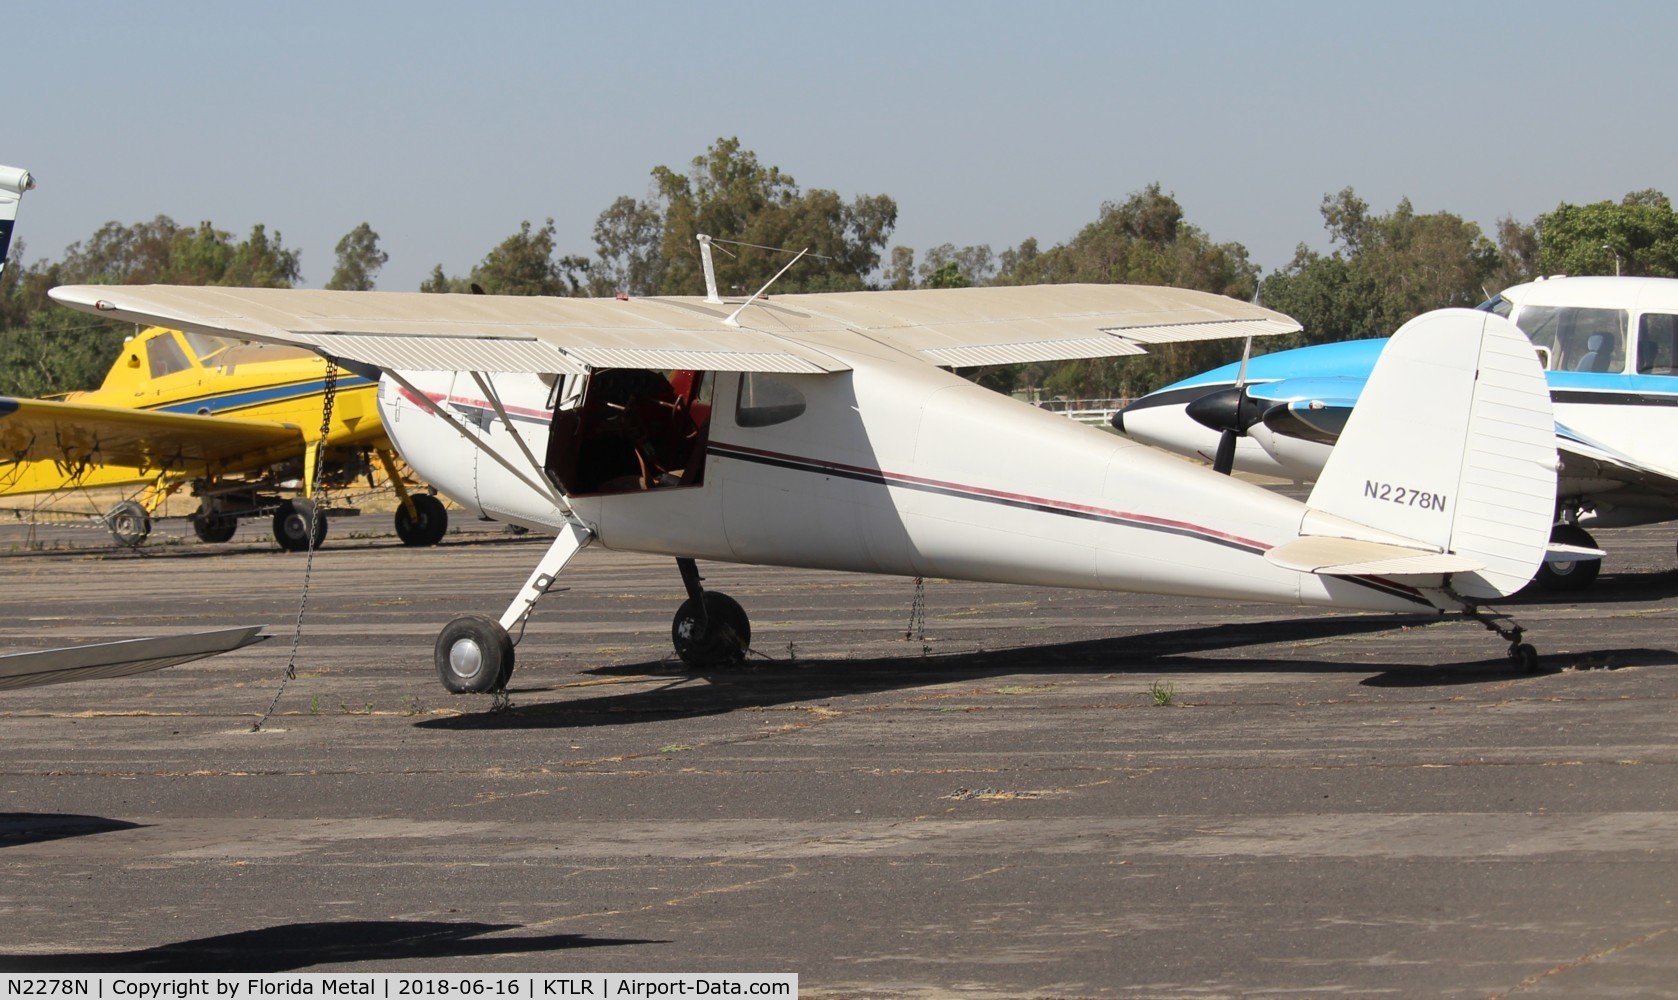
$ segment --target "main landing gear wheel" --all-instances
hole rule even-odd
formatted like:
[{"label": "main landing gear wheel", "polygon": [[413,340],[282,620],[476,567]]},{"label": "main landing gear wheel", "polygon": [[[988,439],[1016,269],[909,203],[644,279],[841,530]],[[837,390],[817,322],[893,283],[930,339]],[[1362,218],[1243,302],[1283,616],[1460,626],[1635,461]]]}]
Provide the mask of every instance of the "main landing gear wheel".
[{"label": "main landing gear wheel", "polygon": [[691,598],[685,600],[676,613],[672,629],[672,641],[678,657],[688,666],[696,668],[711,668],[736,665],[744,660],[750,645],[751,630],[748,616],[739,603],[721,592],[704,592],[703,609]]},{"label": "main landing gear wheel", "polygon": [[446,508],[436,497],[426,494],[413,494],[409,498],[417,514],[417,519],[409,517],[406,506],[398,506],[394,518],[396,532],[403,543],[409,546],[433,546],[440,542],[447,530],[448,518]]},{"label": "main landing gear wheel", "polygon": [[1528,674],[1537,673],[1539,668],[1538,655],[1534,646],[1527,643],[1512,644],[1509,654],[1511,659],[1515,661],[1521,671]]},{"label": "main landing gear wheel", "polygon": [[481,616],[463,616],[448,623],[441,631],[436,641],[434,659],[439,677],[446,688],[453,693],[488,693],[505,688],[514,665],[514,650],[510,637],[498,622]]},{"label": "main landing gear wheel", "polygon": [[[1559,562],[1543,562],[1534,577],[1541,589],[1554,592],[1566,592],[1583,590],[1592,584],[1600,573],[1601,559],[1582,559]],[[1596,543],[1591,535],[1583,529],[1571,524],[1558,524],[1552,529],[1550,541],[1554,543],[1596,548]]]},{"label": "main landing gear wheel", "polygon": [[[273,519],[273,534],[279,545],[287,551],[298,552],[320,547],[327,534],[327,524],[325,516],[315,517],[314,501],[304,500],[282,502]],[[311,527],[313,531],[312,547],[310,537]]]},{"label": "main landing gear wheel", "polygon": [[134,500],[124,500],[115,505],[105,517],[105,522],[114,539],[118,544],[128,547],[136,547],[145,541],[151,529],[151,519],[143,506]]},{"label": "main landing gear wheel", "polygon": [[193,531],[199,540],[206,543],[224,543],[230,541],[236,532],[238,525],[236,517],[222,515],[213,515],[208,517],[198,516],[192,519]]}]

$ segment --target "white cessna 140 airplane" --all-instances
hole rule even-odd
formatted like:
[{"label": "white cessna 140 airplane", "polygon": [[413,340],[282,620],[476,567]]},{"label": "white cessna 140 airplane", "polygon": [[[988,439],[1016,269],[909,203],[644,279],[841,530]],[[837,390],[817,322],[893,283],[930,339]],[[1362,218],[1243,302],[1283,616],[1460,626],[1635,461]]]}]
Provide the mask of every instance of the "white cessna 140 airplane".
[{"label": "white cessna 140 airplane", "polygon": [[[697,667],[740,661],[751,641],[747,613],[727,595],[704,590],[695,559],[1375,610],[1465,612],[1509,641],[1509,655],[1530,670],[1538,658],[1518,627],[1480,607],[1527,584],[1544,555],[1555,501],[1556,464],[1549,397],[1532,347],[1511,322],[1489,313],[1450,309],[1416,319],[1391,340],[1308,503],[1301,503],[979,387],[948,367],[1140,354],[1144,343],[1293,332],[1298,324],[1275,312],[1207,293],[1155,287],[1079,285],[797,294],[723,301],[710,277],[708,237],[700,240],[710,288],[707,297],[584,299],[146,286],[63,286],[50,293],[58,302],[102,316],[250,340],[303,345],[360,374],[381,373],[380,408],[390,437],[417,472],[471,511],[558,535],[499,620],[470,614],[447,623],[435,644],[440,679],[452,691],[500,691],[514,666],[514,634],[575,553],[588,545],[675,556],[688,596],[675,615],[672,640],[682,660]],[[1420,378],[1437,388],[1419,427],[1411,387]]]}]

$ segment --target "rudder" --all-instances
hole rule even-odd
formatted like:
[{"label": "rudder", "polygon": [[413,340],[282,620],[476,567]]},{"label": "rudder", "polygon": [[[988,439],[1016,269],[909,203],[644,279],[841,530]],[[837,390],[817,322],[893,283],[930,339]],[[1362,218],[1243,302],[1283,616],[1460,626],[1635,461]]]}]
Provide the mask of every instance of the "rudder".
[{"label": "rudder", "polygon": [[1452,588],[1465,598],[1486,599],[1507,596],[1528,583],[1544,557],[1555,509],[1557,463],[1553,417],[1547,383],[1531,344],[1514,324],[1494,314],[1462,308],[1430,312],[1407,323],[1388,341],[1308,501],[1310,508],[1481,563],[1483,568],[1451,575]]}]

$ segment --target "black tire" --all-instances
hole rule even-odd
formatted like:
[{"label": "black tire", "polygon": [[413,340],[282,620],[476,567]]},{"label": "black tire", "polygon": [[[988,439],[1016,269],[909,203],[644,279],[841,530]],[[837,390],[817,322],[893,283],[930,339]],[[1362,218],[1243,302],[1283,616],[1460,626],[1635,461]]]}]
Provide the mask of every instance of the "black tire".
[{"label": "black tire", "polygon": [[699,605],[691,598],[683,602],[675,616],[672,628],[672,642],[678,657],[688,666],[696,668],[712,668],[736,665],[744,661],[750,646],[751,630],[748,616],[739,603],[722,593],[707,592],[703,595],[705,614],[701,615]]},{"label": "black tire", "polygon": [[414,494],[409,498],[418,515],[417,519],[409,517],[406,506],[399,506],[394,515],[395,529],[402,542],[409,546],[432,546],[438,544],[445,535],[448,525],[448,515],[445,507],[436,497],[426,494]]},{"label": "black tire", "polygon": [[[1554,592],[1572,592],[1586,589],[1595,581],[1601,570],[1601,559],[1583,559],[1569,562],[1543,562],[1535,575],[1535,580],[1542,590]],[[1596,548],[1597,544],[1589,533],[1576,525],[1558,524],[1552,530],[1550,540],[1554,543]]]},{"label": "black tire", "polygon": [[1537,673],[1539,669],[1539,659],[1534,646],[1522,642],[1511,649],[1511,658],[1515,661],[1522,672],[1529,674]]},{"label": "black tire", "polygon": [[[327,524],[325,516],[315,516],[314,501],[300,499],[282,503],[273,518],[273,534],[279,545],[287,551],[300,552],[313,548],[319,549],[326,536]],[[313,527],[313,538],[311,543],[310,532]]]},{"label": "black tire", "polygon": [[434,659],[437,672],[445,688],[454,693],[487,693],[503,689],[510,677],[514,662],[514,651],[510,637],[498,622],[481,616],[462,616],[451,621],[441,630],[435,644]]},{"label": "black tire", "polygon": [[208,517],[196,516],[192,518],[193,529],[196,536],[201,542],[214,544],[229,542],[237,531],[238,522],[235,517],[224,515],[213,515]]},{"label": "black tire", "polygon": [[124,500],[115,505],[105,517],[105,523],[117,543],[126,547],[135,547],[142,544],[149,535],[152,526],[149,515],[141,504],[132,500]]}]

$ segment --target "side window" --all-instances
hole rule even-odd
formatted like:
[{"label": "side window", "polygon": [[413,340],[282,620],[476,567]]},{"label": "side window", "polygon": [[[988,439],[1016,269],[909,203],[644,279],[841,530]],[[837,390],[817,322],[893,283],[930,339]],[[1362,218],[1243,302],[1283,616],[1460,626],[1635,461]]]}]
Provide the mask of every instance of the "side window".
[{"label": "side window", "polygon": [[177,341],[175,334],[171,332],[153,338],[146,344],[151,378],[158,378],[190,368],[191,364]]},{"label": "side window", "polygon": [[1515,321],[1536,347],[1550,356],[1550,370],[1578,372],[1620,372],[1624,367],[1628,318],[1624,310],[1594,308],[1530,306],[1522,310]]},{"label": "side window", "polygon": [[1678,316],[1667,314],[1645,314],[1640,318],[1637,348],[1637,372],[1641,374],[1673,376],[1678,374]]},{"label": "side window", "polygon": [[745,428],[765,427],[789,421],[801,415],[806,409],[806,400],[802,392],[786,378],[766,373],[750,372],[742,374],[736,412],[736,425]]}]

